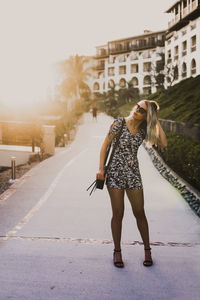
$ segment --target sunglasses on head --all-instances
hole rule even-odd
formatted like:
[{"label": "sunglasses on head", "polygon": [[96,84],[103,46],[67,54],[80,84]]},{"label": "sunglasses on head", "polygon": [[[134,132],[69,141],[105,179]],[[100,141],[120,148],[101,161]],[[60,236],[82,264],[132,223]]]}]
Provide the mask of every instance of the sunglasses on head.
[{"label": "sunglasses on head", "polygon": [[142,114],[146,113],[147,111],[143,108],[137,103],[137,105],[136,103],[138,111]]}]

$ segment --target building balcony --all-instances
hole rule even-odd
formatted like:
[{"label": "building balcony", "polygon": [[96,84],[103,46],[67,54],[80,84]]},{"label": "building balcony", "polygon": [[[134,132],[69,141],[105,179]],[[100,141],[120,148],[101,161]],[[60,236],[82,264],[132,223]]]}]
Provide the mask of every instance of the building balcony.
[{"label": "building balcony", "polygon": [[[183,8],[181,7],[181,3],[178,4],[178,12],[171,21],[168,22],[168,30],[171,31],[178,30],[189,23],[189,21],[194,19],[198,16],[200,15],[200,5],[198,1],[198,0],[193,1],[191,0],[190,4]],[[172,8],[170,11],[170,9],[166,12],[170,13],[174,13],[174,11]]]},{"label": "building balcony", "polygon": [[96,54],[96,58],[105,58],[109,56],[109,51],[105,49],[102,49],[101,51]]},{"label": "building balcony", "polygon": [[125,45],[118,48],[110,48],[109,51],[110,54],[118,54],[133,51],[149,49],[150,48],[154,48],[158,46],[163,47],[164,47],[164,40],[160,40],[153,42],[153,41],[142,44],[143,43],[136,45]]},{"label": "building balcony", "polygon": [[168,26],[169,28],[173,26],[181,20],[181,19],[180,15],[176,15],[175,18],[168,22]]},{"label": "building balcony", "polygon": [[191,11],[194,11],[197,7],[198,9],[198,0],[194,1],[192,3]]}]

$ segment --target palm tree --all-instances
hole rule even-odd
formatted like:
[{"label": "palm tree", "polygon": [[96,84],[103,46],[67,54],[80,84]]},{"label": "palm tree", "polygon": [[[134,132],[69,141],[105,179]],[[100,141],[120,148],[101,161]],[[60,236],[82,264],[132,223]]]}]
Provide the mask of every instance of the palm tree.
[{"label": "palm tree", "polygon": [[119,102],[122,104],[131,102],[133,100],[138,98],[139,92],[138,94],[138,89],[134,87],[132,80],[128,81],[126,81],[127,87],[123,88],[122,87],[119,91]]},{"label": "palm tree", "polygon": [[109,89],[106,96],[106,105],[110,107],[115,106],[117,105],[118,101],[118,91],[116,89],[117,83],[116,85],[114,81],[110,81],[109,84]]},{"label": "palm tree", "polygon": [[89,67],[87,67],[88,59],[82,56],[81,56],[75,55],[77,56],[70,56],[69,59],[63,61],[59,63],[59,67],[60,73],[64,76],[63,80],[60,85],[60,89],[61,93],[67,97],[72,96],[79,99],[81,98],[81,91],[89,90],[89,88],[86,82],[90,75],[89,71],[92,69]]}]

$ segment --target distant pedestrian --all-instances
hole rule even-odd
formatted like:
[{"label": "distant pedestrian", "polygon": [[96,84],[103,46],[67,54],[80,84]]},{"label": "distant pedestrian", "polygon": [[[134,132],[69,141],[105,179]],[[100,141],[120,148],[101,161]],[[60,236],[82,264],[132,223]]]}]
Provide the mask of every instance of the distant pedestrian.
[{"label": "distant pedestrian", "polygon": [[116,141],[116,136],[121,130],[121,134],[110,165],[107,170],[106,179],[107,188],[110,196],[113,216],[111,222],[111,227],[114,244],[113,262],[116,267],[124,268],[121,252],[121,243],[122,221],[124,213],[124,198],[125,190],[131,205],[133,213],[136,219],[138,228],[144,245],[145,255],[144,266],[151,266],[153,262],[151,255],[151,251],[149,239],[149,234],[148,223],[145,215],[144,206],[143,187],[139,167],[137,156],[137,152],[144,139],[151,145],[155,144],[161,147],[167,147],[167,142],[166,137],[158,119],[158,111],[159,107],[156,101],[142,100],[136,104],[128,117],[123,120],[123,118],[119,118],[113,122],[101,148],[100,155],[99,171],[96,175],[97,179],[104,180],[104,162],[107,148],[111,142],[115,145]]},{"label": "distant pedestrian", "polygon": [[96,119],[97,121],[97,108],[95,105],[92,109],[92,113],[93,119]]}]

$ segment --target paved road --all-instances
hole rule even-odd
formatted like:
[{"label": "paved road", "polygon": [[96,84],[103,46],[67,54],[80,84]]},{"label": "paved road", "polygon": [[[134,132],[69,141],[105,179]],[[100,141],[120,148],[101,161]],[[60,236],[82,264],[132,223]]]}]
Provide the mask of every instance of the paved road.
[{"label": "paved road", "polygon": [[57,151],[56,155],[49,159],[44,161],[31,170],[6,199],[0,201],[0,255],[1,259],[0,276],[0,300],[15,299],[24,300],[42,300],[113,299],[118,300],[153,299],[199,299],[200,291],[200,220],[192,211],[176,189],[171,186],[159,173],[154,167],[144,148],[140,147],[139,156],[140,166],[143,179],[145,198],[145,207],[150,229],[150,234],[154,266],[147,268],[143,267],[143,247],[130,206],[127,199],[123,226],[123,256],[125,264],[125,268],[121,270],[114,267],[112,263],[112,254],[113,246],[111,242],[110,222],[111,212],[110,204],[106,190],[96,191],[93,196],[89,197],[85,189],[94,178],[98,165],[99,148],[107,131],[112,119],[102,114],[98,116],[98,121],[92,120],[91,115],[86,114],[82,120],[77,133],[75,141],[65,148]]}]

